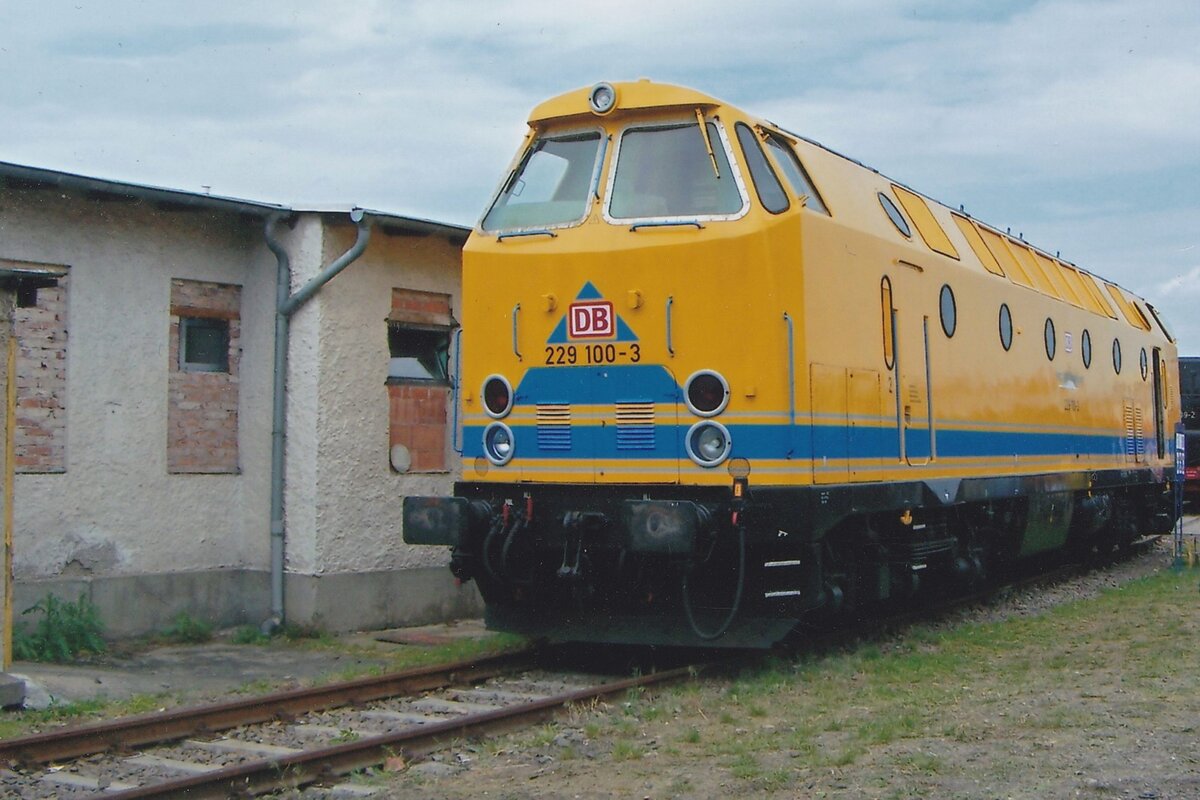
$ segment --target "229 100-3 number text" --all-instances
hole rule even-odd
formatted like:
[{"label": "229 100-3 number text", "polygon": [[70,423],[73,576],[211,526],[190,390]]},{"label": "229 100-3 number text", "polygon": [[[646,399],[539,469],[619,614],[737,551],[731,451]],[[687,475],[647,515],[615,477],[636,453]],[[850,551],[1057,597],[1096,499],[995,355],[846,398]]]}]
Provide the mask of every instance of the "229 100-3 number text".
[{"label": "229 100-3 number text", "polygon": [[597,344],[575,345],[557,345],[545,347],[545,364],[550,366],[569,365],[587,365],[610,364],[625,361],[637,364],[640,360],[640,345],[635,344]]}]

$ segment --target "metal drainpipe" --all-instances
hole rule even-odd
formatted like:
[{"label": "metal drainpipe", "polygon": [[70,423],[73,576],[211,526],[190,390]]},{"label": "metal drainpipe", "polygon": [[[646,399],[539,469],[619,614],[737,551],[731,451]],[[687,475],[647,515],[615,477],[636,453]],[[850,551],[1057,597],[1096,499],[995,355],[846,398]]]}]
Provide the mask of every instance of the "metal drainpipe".
[{"label": "metal drainpipe", "polygon": [[349,214],[357,228],[356,242],[350,248],[294,294],[290,294],[291,280],[290,258],[282,245],[274,236],[274,226],[283,217],[278,214],[267,219],[264,232],[266,244],[277,259],[277,278],[272,431],[270,537],[271,585],[271,616],[261,624],[262,633],[270,634],[285,621],[284,588],[285,527],[284,518],[286,403],[290,317],[325,284],[359,257],[368,245],[371,228],[361,208],[355,208]]}]

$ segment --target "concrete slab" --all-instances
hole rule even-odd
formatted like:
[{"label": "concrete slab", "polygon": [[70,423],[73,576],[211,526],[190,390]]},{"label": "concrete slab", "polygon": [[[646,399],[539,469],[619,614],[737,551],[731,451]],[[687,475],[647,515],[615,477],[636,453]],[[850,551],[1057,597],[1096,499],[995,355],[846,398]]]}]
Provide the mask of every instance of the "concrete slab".
[{"label": "concrete slab", "polygon": [[370,634],[372,639],[378,642],[407,645],[428,646],[439,646],[467,639],[479,638],[487,634],[482,619],[466,619],[439,625],[431,625],[383,630]]},{"label": "concrete slab", "polygon": [[0,672],[0,707],[6,708],[23,706],[26,697],[25,682],[18,677],[5,673]]}]

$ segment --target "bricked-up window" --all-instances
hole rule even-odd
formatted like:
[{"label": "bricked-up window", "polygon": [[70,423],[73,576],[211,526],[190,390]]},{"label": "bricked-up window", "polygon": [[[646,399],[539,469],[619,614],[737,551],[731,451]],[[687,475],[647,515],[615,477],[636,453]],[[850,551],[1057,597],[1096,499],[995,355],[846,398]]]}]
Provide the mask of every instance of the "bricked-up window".
[{"label": "bricked-up window", "polygon": [[14,316],[14,332],[17,340],[15,433],[14,438],[14,468],[17,473],[61,473],[66,471],[66,432],[67,277],[63,276],[54,286],[20,290]]},{"label": "bricked-up window", "polygon": [[393,288],[391,312],[388,317],[389,365],[387,383],[389,399],[389,463],[396,472],[438,472],[447,470],[448,430],[447,413],[451,389],[449,374],[449,353],[452,334],[457,325],[450,312],[450,295]]},{"label": "bricked-up window", "polygon": [[169,345],[167,468],[170,473],[235,473],[239,471],[238,422],[240,340],[240,286],[174,278],[171,283]]}]

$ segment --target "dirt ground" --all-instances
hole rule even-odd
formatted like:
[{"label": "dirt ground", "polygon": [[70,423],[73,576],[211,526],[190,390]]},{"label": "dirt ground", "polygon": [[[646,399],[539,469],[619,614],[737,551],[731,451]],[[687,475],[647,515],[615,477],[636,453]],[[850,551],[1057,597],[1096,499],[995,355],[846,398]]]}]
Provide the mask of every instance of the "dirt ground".
[{"label": "dirt ground", "polygon": [[[939,631],[973,626],[1002,635],[1059,607],[1073,609],[1052,626],[1020,628],[995,665],[973,664],[959,687],[940,687],[934,705],[897,718],[887,692],[902,697],[925,687],[868,684],[855,675],[832,677],[849,692],[822,706],[806,702],[805,696],[817,691],[811,671],[748,701],[726,680],[714,680],[577,713],[540,730],[456,748],[400,772],[369,779],[381,796],[467,798],[783,798],[1082,798],[1086,800],[1200,800],[1200,590],[1200,570],[1173,570],[1169,541],[1143,557],[1044,589],[1029,590],[925,626],[922,641],[935,641]],[[1105,601],[1085,602],[1144,576],[1170,573],[1179,587],[1172,607],[1130,613],[1087,612]],[[901,633],[894,642],[865,643],[882,661],[871,671],[886,670],[893,655],[901,666],[912,637]],[[881,721],[879,733],[863,736],[861,724],[874,714],[899,721],[894,731]],[[833,659],[816,667],[837,672],[844,661]],[[1200,535],[1200,518],[1190,518],[1187,530]],[[852,664],[864,665],[863,656],[850,656]],[[936,644],[915,648],[934,652]]]},{"label": "dirt ground", "polygon": [[140,695],[168,695],[172,704],[194,704],[210,701],[259,682],[258,691],[293,688],[343,675],[389,668],[393,656],[403,647],[446,644],[466,638],[482,638],[486,635],[481,620],[466,620],[443,625],[343,635],[326,646],[307,648],[273,640],[267,645],[235,645],[220,639],[203,644],[160,646],[125,654],[110,653],[87,662],[66,665],[16,661],[9,673],[26,681],[27,708],[43,708],[53,703],[70,703],[96,699],[121,700]]}]

